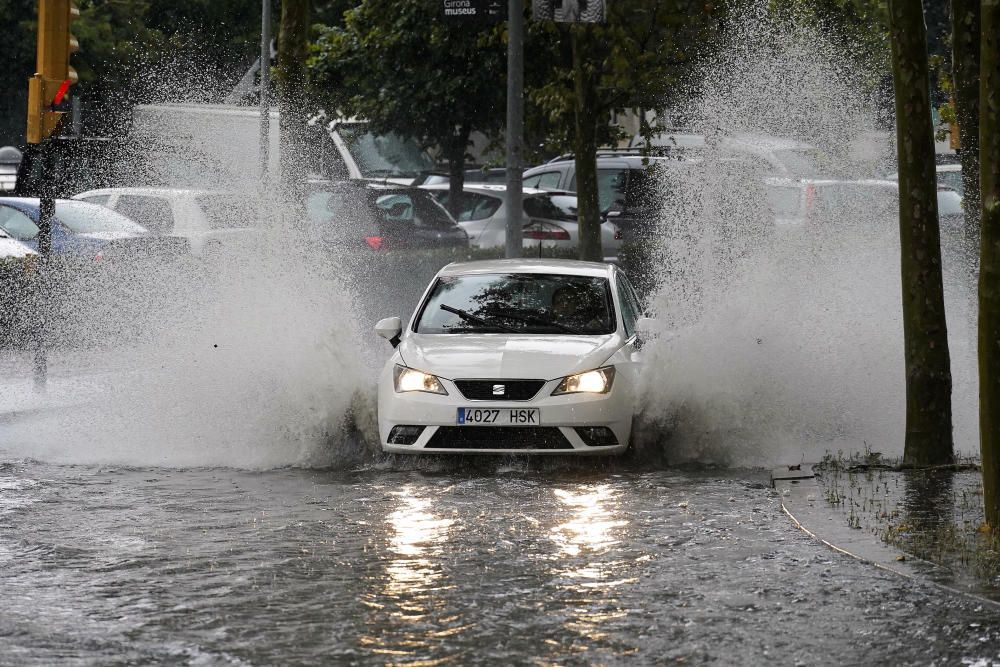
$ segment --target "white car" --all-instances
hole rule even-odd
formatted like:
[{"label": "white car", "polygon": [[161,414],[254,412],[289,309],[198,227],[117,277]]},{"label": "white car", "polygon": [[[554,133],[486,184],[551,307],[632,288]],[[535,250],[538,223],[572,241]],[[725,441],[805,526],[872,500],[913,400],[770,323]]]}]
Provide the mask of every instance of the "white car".
[{"label": "white car", "polygon": [[654,327],[642,312],[634,290],[621,270],[609,264],[565,260],[509,259],[450,264],[439,271],[429,285],[405,332],[398,317],[382,319],[375,330],[396,347],[379,377],[378,416],[380,443],[385,452],[407,453],[572,454],[622,454],[629,446],[643,335]]},{"label": "white car", "polygon": [[[523,190],[523,246],[525,255],[551,248],[571,250],[579,245],[579,230],[577,220],[577,202],[575,194],[527,188]],[[479,248],[503,247],[505,243],[507,218],[506,199],[506,185],[480,184],[465,184],[461,209],[456,217],[457,223],[468,233],[470,245]],[[604,220],[601,225],[602,249],[605,259],[616,259],[621,245],[621,237],[617,225]],[[432,193],[441,204],[447,206],[449,186],[445,183],[420,186]]]},{"label": "white car", "polygon": [[[797,225],[833,218],[854,217],[860,219],[880,216],[886,220],[896,220],[898,215],[898,183],[893,180],[878,180],[874,179],[854,180],[769,178],[765,180],[768,203],[778,225]],[[957,192],[949,187],[938,185],[937,192],[939,216],[942,221],[960,218],[963,214],[961,199]]]},{"label": "white car", "polygon": [[23,243],[11,237],[4,229],[0,228],[0,267],[10,263],[25,264],[30,266],[37,254],[34,250]]},{"label": "white car", "polygon": [[74,199],[102,205],[130,218],[155,235],[180,237],[188,240],[192,254],[199,257],[225,250],[254,245],[259,239],[260,230],[256,228],[259,215],[251,201],[232,192],[205,190],[149,187],[129,187],[91,190],[75,195]]}]

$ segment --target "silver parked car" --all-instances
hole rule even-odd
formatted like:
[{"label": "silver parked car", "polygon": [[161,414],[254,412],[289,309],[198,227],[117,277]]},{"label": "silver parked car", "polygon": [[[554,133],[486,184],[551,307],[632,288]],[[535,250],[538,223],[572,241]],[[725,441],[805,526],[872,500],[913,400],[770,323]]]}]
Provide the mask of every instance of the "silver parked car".
[{"label": "silver parked car", "polygon": [[[523,202],[523,245],[526,254],[552,248],[571,250],[579,244],[576,196],[570,193],[552,192],[525,187]],[[507,211],[505,202],[506,186],[489,184],[469,184],[464,187],[461,209],[456,217],[458,223],[469,235],[470,245],[480,248],[504,247],[506,239]],[[615,223],[604,220],[601,225],[602,249],[606,260],[616,259],[621,245],[621,235]],[[448,206],[449,187],[446,183],[420,186],[430,191],[442,205]]]}]

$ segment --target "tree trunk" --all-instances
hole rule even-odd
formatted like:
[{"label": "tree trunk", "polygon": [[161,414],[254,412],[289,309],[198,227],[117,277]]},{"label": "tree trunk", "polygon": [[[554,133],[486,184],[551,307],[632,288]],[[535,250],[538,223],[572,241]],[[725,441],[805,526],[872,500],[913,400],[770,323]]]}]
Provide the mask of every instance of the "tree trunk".
[{"label": "tree trunk", "polygon": [[310,7],[308,0],[282,0],[278,44],[276,81],[278,85],[280,120],[280,168],[283,191],[290,202],[297,206],[301,206],[306,176],[306,166],[304,142],[308,112],[305,93],[305,65],[307,54]]},{"label": "tree trunk", "polygon": [[449,172],[449,184],[448,211],[457,219],[462,207],[464,191],[464,168],[466,151],[468,147],[471,130],[468,126],[462,126],[453,138],[448,150]]},{"label": "tree trunk", "polygon": [[904,458],[907,462],[922,465],[953,462],[951,399],[952,384],[943,294],[939,227],[936,191],[935,150],[930,106],[926,30],[921,2],[913,0],[890,0],[888,5],[897,126],[897,148],[899,167],[899,208],[903,318],[906,380],[906,428]]},{"label": "tree trunk", "polygon": [[596,160],[596,132],[598,120],[595,116],[595,98],[593,74],[586,65],[586,49],[593,47],[586,38],[590,28],[585,24],[571,25],[572,50],[575,94],[574,104],[575,126],[575,164],[578,216],[579,244],[579,258],[588,261],[603,261],[600,230],[600,212]]},{"label": "tree trunk", "polygon": [[979,153],[979,96],[980,74],[980,34],[981,0],[951,0],[952,22],[952,61],[957,123],[959,131],[960,151],[964,191],[963,199],[966,229],[970,238],[978,243],[980,210]]},{"label": "tree trunk", "polygon": [[981,82],[980,95],[980,154],[982,197],[981,222],[982,227],[979,290],[979,368],[980,390],[980,430],[985,512],[987,524],[995,529],[1000,528],[1000,0],[982,0]]}]

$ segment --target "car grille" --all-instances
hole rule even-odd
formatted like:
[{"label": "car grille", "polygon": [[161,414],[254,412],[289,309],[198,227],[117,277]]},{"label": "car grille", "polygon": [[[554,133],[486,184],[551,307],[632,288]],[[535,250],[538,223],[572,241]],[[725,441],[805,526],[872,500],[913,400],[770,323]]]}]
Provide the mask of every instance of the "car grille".
[{"label": "car grille", "polygon": [[573,449],[573,447],[557,427],[507,427],[443,426],[438,428],[427,444],[425,448],[456,449],[477,449],[486,450],[497,449],[554,450]]},{"label": "car grille", "polygon": [[[473,400],[519,401],[526,401],[532,399],[545,384],[545,380],[456,380],[455,384],[466,399]],[[498,386],[503,386],[503,394],[495,394],[493,389]]]}]

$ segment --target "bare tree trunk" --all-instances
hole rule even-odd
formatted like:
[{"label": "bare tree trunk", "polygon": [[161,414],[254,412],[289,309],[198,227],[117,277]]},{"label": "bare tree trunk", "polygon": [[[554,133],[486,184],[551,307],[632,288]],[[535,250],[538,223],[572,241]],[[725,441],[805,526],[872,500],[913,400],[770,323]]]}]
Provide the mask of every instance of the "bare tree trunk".
[{"label": "bare tree trunk", "polygon": [[980,155],[982,198],[981,221],[982,227],[979,290],[979,366],[980,390],[980,430],[985,512],[987,524],[995,530],[1000,528],[1000,0],[982,0],[982,23],[980,109]]},{"label": "bare tree trunk", "polygon": [[907,462],[923,465],[953,462],[951,398],[952,385],[943,294],[936,184],[934,140],[930,109],[926,30],[921,2],[917,0],[890,0],[888,5],[895,99],[899,172],[901,264],[906,383],[906,428],[904,458]]},{"label": "bare tree trunk", "polygon": [[276,80],[279,94],[278,103],[280,115],[280,167],[283,190],[290,201],[297,206],[301,204],[306,176],[304,141],[308,112],[305,90],[305,65],[307,54],[310,7],[309,0],[282,0],[278,44]]},{"label": "bare tree trunk", "polygon": [[585,50],[591,46],[586,38],[590,28],[585,24],[571,25],[571,31],[575,94],[574,106],[575,122],[575,164],[578,216],[579,242],[579,259],[591,261],[603,261],[600,230],[601,218],[598,190],[596,158],[596,133],[598,120],[595,116],[594,73],[587,67]]},{"label": "bare tree trunk", "polygon": [[464,193],[465,155],[468,147],[471,130],[469,126],[462,126],[452,140],[451,145],[447,147],[449,166],[449,185],[448,210],[456,219],[462,209],[462,204]]},{"label": "bare tree trunk", "polygon": [[951,0],[952,24],[952,60],[957,122],[959,131],[961,160],[964,191],[963,199],[966,225],[969,237],[978,241],[980,212],[979,151],[979,115],[981,0]]}]

